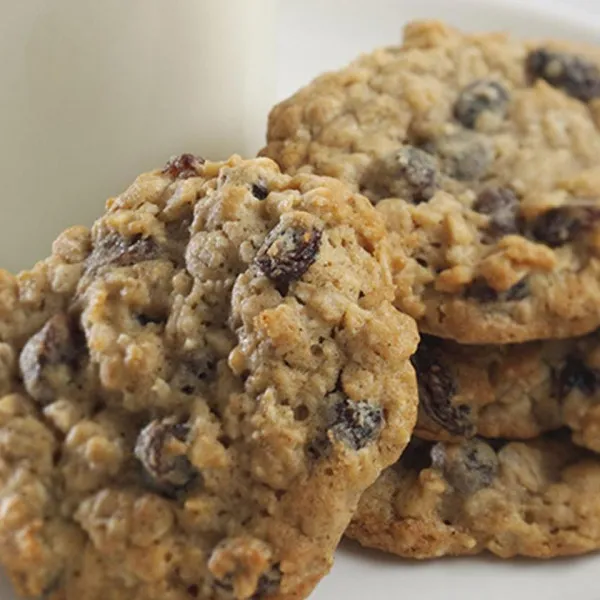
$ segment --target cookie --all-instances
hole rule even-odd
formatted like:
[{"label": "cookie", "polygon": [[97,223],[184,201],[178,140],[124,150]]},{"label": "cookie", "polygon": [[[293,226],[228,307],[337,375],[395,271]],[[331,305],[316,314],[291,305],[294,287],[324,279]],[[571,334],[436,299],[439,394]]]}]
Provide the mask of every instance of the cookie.
[{"label": "cookie", "polygon": [[127,191],[107,203],[107,210],[90,231],[76,227],[56,241],[51,258],[17,277],[1,272],[0,303],[0,559],[20,594],[55,600],[303,599],[331,566],[334,550],[363,492],[386,466],[394,462],[407,442],[416,417],[417,385],[409,359],[418,342],[415,321],[394,309],[385,225],[367,200],[335,180],[307,175],[288,177],[269,159],[212,163],[185,154],[170,161],[164,169],[140,176]]},{"label": "cookie", "polygon": [[558,340],[548,340],[508,345],[462,345],[452,341],[424,335],[412,360],[417,373],[420,400],[417,426],[415,431],[418,436],[436,441],[449,441],[476,435],[489,438],[529,439],[564,426],[571,427],[575,443],[600,452],[600,332],[596,331],[583,337]]},{"label": "cookie", "polygon": [[268,144],[262,153],[277,160],[286,172],[311,172],[340,177],[368,196],[384,216],[398,255],[393,259],[399,307],[416,318],[422,331],[466,343],[516,343],[535,339],[571,337],[587,333],[600,326],[600,168],[596,160],[600,150],[600,52],[557,42],[520,42],[499,34],[464,34],[437,22],[419,22],[407,25],[403,46],[383,48],[360,58],[341,71],[324,75],[273,109],[269,121]]},{"label": "cookie", "polygon": [[519,555],[541,558],[580,554],[600,549],[600,460],[597,456],[572,444],[560,435],[526,442],[512,442],[493,446],[478,438],[458,443],[438,443],[434,445],[414,438],[398,463],[387,470],[364,495],[347,533],[363,545],[411,558],[423,559],[452,555],[472,555],[486,550],[504,559]]}]

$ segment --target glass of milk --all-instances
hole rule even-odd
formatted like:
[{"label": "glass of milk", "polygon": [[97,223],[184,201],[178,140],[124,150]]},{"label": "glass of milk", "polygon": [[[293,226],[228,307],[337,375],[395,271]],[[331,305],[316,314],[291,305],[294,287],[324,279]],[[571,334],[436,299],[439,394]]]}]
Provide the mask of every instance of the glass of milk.
[{"label": "glass of milk", "polygon": [[0,175],[2,186],[0,201],[0,267],[15,271],[29,266],[49,253],[52,241],[61,230],[73,224],[90,224],[102,211],[106,198],[120,192],[137,174],[163,164],[173,154],[192,152],[208,158],[223,158],[234,152],[253,156],[264,141],[267,113],[274,99],[274,76],[276,0],[0,0],[3,15],[0,24]]}]

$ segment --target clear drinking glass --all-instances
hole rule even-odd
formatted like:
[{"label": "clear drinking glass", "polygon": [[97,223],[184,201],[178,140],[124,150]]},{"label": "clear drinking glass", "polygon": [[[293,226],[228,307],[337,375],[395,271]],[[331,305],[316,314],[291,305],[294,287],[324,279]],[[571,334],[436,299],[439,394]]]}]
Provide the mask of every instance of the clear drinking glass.
[{"label": "clear drinking glass", "polygon": [[0,267],[15,270],[27,267],[48,254],[51,242],[63,228],[77,223],[89,224],[102,212],[105,199],[123,189],[138,173],[161,165],[173,154],[191,151],[210,158],[222,158],[234,152],[253,156],[264,139],[267,112],[274,98],[275,0],[0,0],[3,15],[0,24],[0,175],[1,186]]}]

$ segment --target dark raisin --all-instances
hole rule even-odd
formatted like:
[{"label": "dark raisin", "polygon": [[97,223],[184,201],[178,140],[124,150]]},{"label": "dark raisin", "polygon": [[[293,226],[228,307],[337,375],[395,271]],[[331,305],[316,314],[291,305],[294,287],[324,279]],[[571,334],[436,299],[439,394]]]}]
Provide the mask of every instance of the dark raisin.
[{"label": "dark raisin", "polygon": [[581,215],[570,206],[564,206],[549,210],[536,218],[531,227],[531,231],[533,236],[536,240],[544,243],[551,247],[559,247],[573,240],[582,228]]},{"label": "dark raisin", "polygon": [[347,398],[343,398],[334,404],[329,428],[335,439],[343,442],[354,450],[358,451],[374,441],[379,437],[383,423],[383,414],[381,408],[364,401],[356,402]]},{"label": "dark raisin", "polygon": [[518,301],[522,300],[526,298],[530,295],[530,290],[528,281],[525,277],[515,284],[510,288],[501,294],[501,299],[504,301]]},{"label": "dark raisin", "polygon": [[255,594],[251,598],[251,600],[261,600],[275,594],[279,589],[282,577],[282,573],[279,564],[276,564],[267,572],[261,575],[258,582]]},{"label": "dark raisin", "polygon": [[162,250],[156,241],[152,238],[145,238],[141,236],[134,236],[130,238],[125,238],[116,233],[112,233],[100,239],[95,245],[92,252],[86,262],[86,268],[89,273],[93,273],[102,267],[112,265],[110,266],[122,267],[131,266],[140,262],[159,259],[162,254]]},{"label": "dark raisin", "polygon": [[443,355],[434,338],[427,336],[422,339],[416,354],[411,359],[417,375],[420,409],[434,422],[453,435],[473,435],[474,427],[470,420],[470,406],[463,404],[453,404],[452,400],[457,392],[457,386],[451,371],[447,364],[445,364]]},{"label": "dark raisin", "polygon": [[378,438],[382,428],[384,420],[382,409],[364,401],[353,401],[346,397],[340,390],[330,394],[327,398],[329,405],[325,430],[322,434],[316,436],[307,446],[307,453],[311,459],[315,460],[325,457],[330,453],[332,438],[342,442],[357,452]]},{"label": "dark raisin", "polygon": [[63,313],[59,313],[50,318],[41,330],[29,339],[21,352],[19,359],[19,364],[25,388],[31,397],[41,404],[51,403],[74,370],[85,353],[85,339],[73,320]]},{"label": "dark raisin", "polygon": [[433,443],[428,441],[422,440],[413,436],[402,454],[398,463],[398,466],[407,470],[419,472],[431,466],[431,458],[430,454]]},{"label": "dark raisin", "polygon": [[576,55],[539,48],[530,52],[526,60],[526,72],[531,81],[541,78],[553,86],[561,89],[571,96],[585,102],[600,96],[600,71],[597,66],[588,60]]},{"label": "dark raisin", "polygon": [[[214,589],[216,593],[215,598],[219,600],[238,600],[239,596],[234,593],[234,574],[227,574],[220,579],[214,579],[213,582]],[[253,596],[249,598],[252,600]]]},{"label": "dark raisin", "polygon": [[204,159],[188,153],[187,153],[176,156],[173,156],[167,163],[163,171],[163,173],[167,174],[174,179],[185,179],[198,176],[200,173],[200,167],[205,163]]},{"label": "dark raisin", "polygon": [[474,181],[483,178],[489,169],[493,159],[493,151],[488,139],[480,134],[464,130],[453,134],[441,137],[424,147],[432,150],[439,158],[443,171],[449,176],[461,181]]},{"label": "dark raisin", "polygon": [[[282,577],[280,565],[276,564],[268,571],[260,576],[258,580],[256,590],[249,600],[262,600],[277,593],[279,589]],[[219,598],[234,600],[234,576],[230,573],[219,579],[214,579],[214,585],[219,593]]]},{"label": "dark raisin", "polygon": [[502,118],[506,115],[509,100],[509,96],[508,92],[503,85],[495,81],[482,79],[474,81],[465,87],[460,94],[454,106],[454,115],[460,123],[466,127],[471,129],[475,128],[478,117],[483,113],[494,113]]},{"label": "dark raisin", "polygon": [[439,443],[434,446],[431,451],[432,466],[443,474],[450,485],[459,493],[469,495],[490,486],[498,474],[498,457],[492,448],[486,443],[478,439],[466,440],[459,445]]},{"label": "dark raisin", "polygon": [[473,206],[473,210],[490,217],[489,224],[484,241],[489,242],[495,241],[505,235],[518,232],[518,220],[519,202],[513,191],[508,188],[502,187],[489,187],[480,192]]},{"label": "dark raisin", "polygon": [[321,241],[322,232],[315,228],[307,228],[300,226],[289,226],[280,224],[270,232],[258,253],[255,260],[258,267],[270,280],[274,282],[282,293],[286,293],[290,283],[300,279],[317,259]]},{"label": "dark raisin", "polygon": [[264,184],[260,183],[256,183],[252,185],[252,195],[259,200],[263,200],[267,198],[269,194],[269,190]]},{"label": "dark raisin", "polygon": [[190,462],[186,454],[189,443],[190,426],[182,423],[175,423],[169,420],[154,420],[139,434],[135,448],[135,455],[142,465],[153,487],[158,491],[169,497],[175,497],[180,493],[186,491],[197,479],[199,474]]},{"label": "dark raisin", "polygon": [[465,298],[476,300],[482,303],[487,303],[499,301],[500,294],[495,289],[490,286],[484,278],[477,278],[469,284],[465,290]]},{"label": "dark raisin", "polygon": [[[223,596],[226,597],[230,597],[231,594],[233,594],[233,578],[232,574],[228,573],[223,576],[222,578],[218,579],[215,578],[213,582],[215,588],[221,593],[219,597]],[[225,594],[222,593],[225,592]]]},{"label": "dark raisin", "polygon": [[476,300],[482,303],[519,301],[528,297],[530,293],[529,284],[527,278],[524,278],[507,290],[503,292],[498,292],[488,284],[484,278],[477,278],[465,289],[465,298]]},{"label": "dark raisin", "polygon": [[560,399],[564,398],[576,388],[588,396],[594,394],[600,384],[600,372],[587,366],[583,360],[577,356],[568,356],[564,366],[560,372],[557,379],[557,392]]}]

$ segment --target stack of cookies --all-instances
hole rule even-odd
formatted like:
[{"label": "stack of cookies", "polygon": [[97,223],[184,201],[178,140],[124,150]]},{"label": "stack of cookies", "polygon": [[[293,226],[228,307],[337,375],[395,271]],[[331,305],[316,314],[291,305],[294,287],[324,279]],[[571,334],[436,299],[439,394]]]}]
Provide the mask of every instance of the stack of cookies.
[{"label": "stack of cookies", "polygon": [[435,21],[409,24],[402,47],[385,48],[361,57],[340,72],[324,75],[271,112],[266,154],[291,173],[318,173],[340,178],[369,198],[385,221],[391,241],[396,307],[415,318],[422,337],[413,360],[419,386],[419,416],[411,444],[398,463],[384,473],[362,499],[347,534],[364,545],[416,558],[476,553],[486,549],[504,558],[516,555],[546,557],[587,552],[600,547],[600,455],[600,401],[600,300],[600,57],[599,51],[556,42],[519,42],[502,35],[466,35]]},{"label": "stack of cookies", "polygon": [[600,198],[600,74],[592,51],[554,44],[517,43],[499,35],[466,36],[436,22],[409,25],[403,46],[366,55],[338,73],[323,76],[272,111],[264,158],[210,162],[185,153],[139,178],[124,193],[108,201],[105,214],[90,228],[72,227],[55,240],[50,257],[17,276],[0,270],[0,559],[19,594],[49,600],[297,600],[306,597],[330,568],[343,532],[365,545],[413,558],[476,553],[487,549],[503,557],[578,554],[600,548],[600,367]]}]

